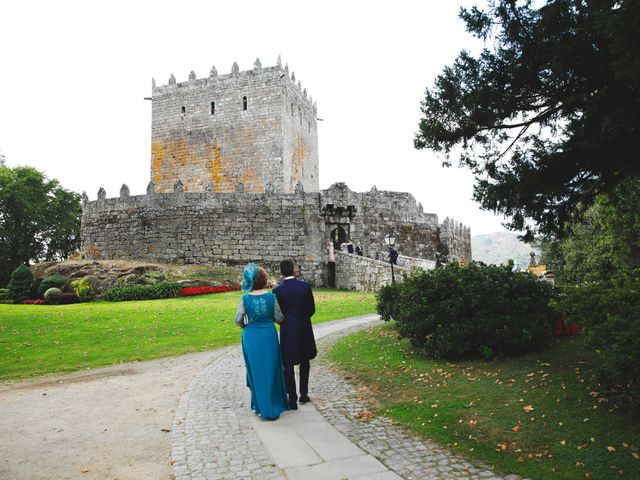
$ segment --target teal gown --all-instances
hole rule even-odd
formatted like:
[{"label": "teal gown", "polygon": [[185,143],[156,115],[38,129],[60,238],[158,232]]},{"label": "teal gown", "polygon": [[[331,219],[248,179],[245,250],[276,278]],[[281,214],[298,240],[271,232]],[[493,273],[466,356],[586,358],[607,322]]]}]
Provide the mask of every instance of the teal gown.
[{"label": "teal gown", "polygon": [[248,323],[243,327],[242,338],[242,348],[246,369],[247,385],[251,391],[251,409],[264,419],[273,420],[279,418],[280,413],[289,409],[280,348],[274,321],[282,321],[282,316],[275,295],[271,293],[266,293],[261,295],[253,295],[245,294],[239,304],[236,316],[236,323],[242,326],[245,313]]}]

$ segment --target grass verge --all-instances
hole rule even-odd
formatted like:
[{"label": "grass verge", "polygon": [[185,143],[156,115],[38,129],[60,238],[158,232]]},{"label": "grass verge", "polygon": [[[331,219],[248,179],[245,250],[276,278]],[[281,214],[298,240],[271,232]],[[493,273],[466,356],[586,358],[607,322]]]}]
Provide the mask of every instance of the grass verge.
[{"label": "grass verge", "polygon": [[[129,302],[98,302],[59,306],[31,305],[0,305],[0,379],[10,379],[55,372],[66,372],[130,361],[143,360],[212,349],[240,342],[240,332],[233,322],[233,316],[242,292],[229,292],[219,294],[161,300]],[[317,311],[313,319],[315,323],[375,312],[375,300],[373,294],[324,290],[318,289],[315,293]]]},{"label": "grass verge", "polygon": [[640,478],[640,426],[632,414],[620,412],[599,387],[596,380],[597,359],[585,349],[581,337],[568,337],[555,340],[544,350],[520,357],[489,362],[477,361],[452,362],[428,360],[415,353],[407,341],[398,340],[393,323],[352,335],[342,340],[332,349],[330,356],[346,373],[368,389],[371,408],[466,457],[480,459],[499,471],[536,479],[583,479]]}]

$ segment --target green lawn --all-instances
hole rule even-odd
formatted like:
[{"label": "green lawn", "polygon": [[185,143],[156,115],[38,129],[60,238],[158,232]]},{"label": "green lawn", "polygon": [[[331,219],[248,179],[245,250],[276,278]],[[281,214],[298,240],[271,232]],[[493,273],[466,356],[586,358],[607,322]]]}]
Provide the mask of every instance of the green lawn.
[{"label": "green lawn", "polygon": [[[162,300],[111,303],[99,302],[59,306],[33,305],[0,305],[0,379],[16,378],[54,372],[66,372],[129,361],[149,359],[211,349],[239,342],[241,333],[232,320],[241,292],[229,292],[220,294]],[[375,312],[375,299],[373,294],[324,290],[315,290],[317,312],[313,318],[315,323]]]},{"label": "green lawn", "polygon": [[583,479],[640,478],[640,422],[630,414],[618,411],[612,398],[607,398],[595,379],[596,358],[584,348],[581,337],[567,337],[552,341],[551,345],[542,351],[517,358],[490,362],[476,361],[453,362],[428,360],[414,353],[408,342],[398,339],[392,323],[344,338],[332,349],[331,358],[349,375],[369,389],[372,409],[393,419],[468,458],[479,458],[503,473],[514,473],[534,479]]}]

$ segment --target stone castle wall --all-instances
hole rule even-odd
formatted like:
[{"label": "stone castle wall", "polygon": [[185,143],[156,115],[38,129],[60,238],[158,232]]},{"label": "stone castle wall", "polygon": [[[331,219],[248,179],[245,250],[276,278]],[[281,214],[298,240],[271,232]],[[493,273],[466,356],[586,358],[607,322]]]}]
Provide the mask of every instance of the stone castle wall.
[{"label": "stone castle wall", "polygon": [[[336,288],[346,290],[365,291],[374,292],[384,285],[390,284],[392,280],[391,267],[389,263],[362,256],[338,252],[336,256]],[[406,267],[394,266],[394,274],[397,282],[401,280],[402,274],[408,271]]]},{"label": "stone castle wall", "polygon": [[323,210],[327,223],[331,229],[341,226],[353,242],[361,245],[366,257],[377,258],[382,252],[385,256],[389,251],[384,242],[385,235],[394,232],[398,238],[397,248],[400,253],[407,256],[434,260],[439,239],[438,234],[439,223],[437,215],[423,212],[422,207],[411,194],[404,192],[378,191],[374,186],[369,192],[363,193],[352,192],[344,183],[337,183],[322,192]]},{"label": "stone castle wall", "polygon": [[318,152],[316,108],[293,74],[289,76],[288,67],[282,68],[279,60],[275,67],[262,68],[258,59],[253,70],[241,71],[235,63],[230,74],[218,75],[214,66],[207,78],[198,79],[192,71],[188,81],[177,83],[172,74],[168,85],[157,87],[154,82],[152,93],[152,132],[151,179],[158,192],[171,192],[176,181],[181,181],[186,192],[202,192],[208,189],[218,192],[234,192],[237,184],[242,184],[245,192],[261,193],[271,189],[279,193],[293,193],[299,181],[307,192],[318,192]]},{"label": "stone castle wall", "polygon": [[[352,192],[346,185],[338,183],[325,191],[308,193],[299,188],[296,193],[247,193],[185,192],[155,193],[152,187],[148,195],[130,196],[124,185],[120,197],[107,199],[103,189],[95,202],[84,196],[81,233],[83,250],[88,257],[108,259],[120,258],[179,263],[239,264],[254,261],[265,266],[272,272],[278,272],[278,262],[284,258],[295,258],[306,279],[316,285],[326,284],[326,241],[338,225],[362,245],[365,257],[377,258],[387,252],[383,237],[391,231],[399,235],[397,248],[403,256],[416,258],[413,264],[424,263],[428,268],[435,259],[439,227],[437,215],[424,213],[411,194],[373,190],[365,193]],[[456,237],[458,249],[470,259],[470,242],[465,246],[462,237]],[[362,265],[357,263],[353,274],[360,275]]]},{"label": "stone castle wall", "polygon": [[308,279],[314,283],[320,282],[322,232],[317,221],[318,194],[251,194],[199,193],[183,192],[145,195],[101,200],[86,203],[83,208],[82,223],[82,248],[89,257],[108,259],[141,259],[171,263],[203,263],[233,265],[254,261],[276,272],[279,261],[285,258],[295,258]]},{"label": "stone castle wall", "polygon": [[471,237],[470,228],[466,227],[460,223],[447,217],[443,222],[440,229],[440,241],[447,246],[450,261],[461,261],[467,264],[471,261],[472,257],[471,252]]}]

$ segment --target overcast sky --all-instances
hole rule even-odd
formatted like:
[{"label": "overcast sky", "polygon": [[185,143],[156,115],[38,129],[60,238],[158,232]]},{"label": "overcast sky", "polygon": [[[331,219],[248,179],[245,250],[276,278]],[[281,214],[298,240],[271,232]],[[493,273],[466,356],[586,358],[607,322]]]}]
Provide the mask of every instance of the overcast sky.
[{"label": "overcast sky", "polygon": [[476,51],[481,45],[464,31],[463,22],[456,16],[461,5],[469,6],[480,1],[325,1],[321,2],[231,1],[91,1],[4,1],[0,6],[0,150],[6,157],[8,166],[31,165],[58,179],[65,188],[81,192],[85,189],[92,200],[102,185],[110,198],[118,195],[121,184],[127,183],[133,195],[144,193],[150,176],[151,104],[142,98],[151,95],[151,79],[164,86],[172,72],[178,81],[186,81],[192,69],[200,79],[215,65],[220,75],[229,73],[235,60],[243,71],[251,69],[257,56],[264,67],[275,65],[278,53],[318,104],[319,128],[320,188],[328,188],[333,182],[344,181],[354,191],[367,191],[371,188],[411,192],[428,212],[437,213],[441,222],[447,215],[471,227],[472,235],[502,231],[501,218],[479,209],[472,199],[473,176],[465,169],[441,167],[441,159],[431,152],[414,150],[413,141],[419,118],[419,104],[426,87],[431,87],[437,74],[464,48]]}]

